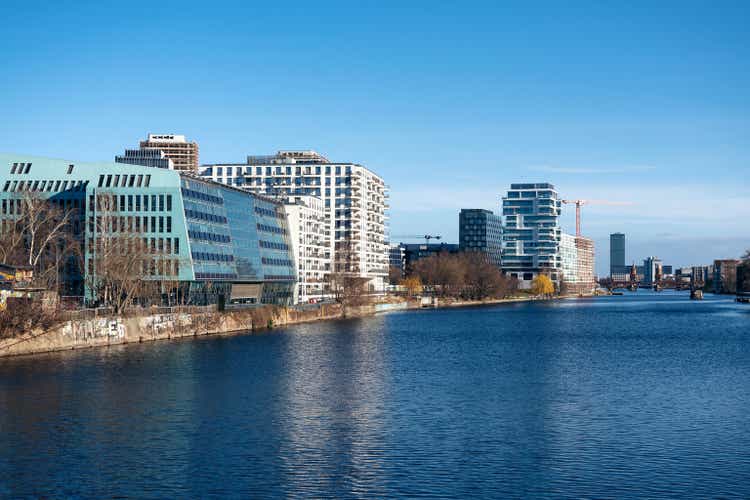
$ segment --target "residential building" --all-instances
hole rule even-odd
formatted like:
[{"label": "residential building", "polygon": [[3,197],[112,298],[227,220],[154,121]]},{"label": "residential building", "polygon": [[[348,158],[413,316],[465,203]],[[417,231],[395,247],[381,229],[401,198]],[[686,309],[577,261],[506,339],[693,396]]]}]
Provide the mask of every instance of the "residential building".
[{"label": "residential building", "polygon": [[161,150],[167,158],[171,159],[175,170],[197,172],[199,161],[199,150],[197,142],[187,142],[185,135],[165,134],[148,134],[147,139],[140,141],[140,149],[154,149]]},{"label": "residential building", "polygon": [[145,166],[159,168],[174,169],[174,163],[172,159],[168,157],[162,150],[155,148],[144,148],[140,149],[126,149],[124,155],[115,157],[115,162],[120,163]]},{"label": "residential building", "polygon": [[506,196],[502,198],[502,212],[505,220],[503,231],[502,269],[507,275],[518,279],[519,288],[526,289],[530,288],[533,279],[540,274],[546,274],[559,286],[562,263],[559,248],[562,233],[559,223],[559,217],[561,213],[561,201],[553,185],[548,183],[526,183],[522,184],[512,184]]},{"label": "residential building", "polygon": [[562,233],[559,250],[561,265],[561,289],[568,293],[591,293],[597,285],[594,270],[594,244],[592,239]]},{"label": "residential building", "polygon": [[257,156],[248,156],[245,163],[204,165],[199,173],[206,178],[281,200],[286,203],[296,203],[299,198],[306,195],[318,197],[323,201],[326,220],[330,227],[328,237],[329,251],[333,258],[334,271],[348,273],[368,279],[368,288],[372,291],[384,290],[388,269],[389,253],[386,235],[387,231],[388,188],[381,177],[362,165],[348,162],[332,162],[315,151],[295,151],[278,151],[275,155]]},{"label": "residential building", "polygon": [[391,245],[389,248],[389,267],[397,269],[399,272],[401,277],[403,277],[405,273],[405,249],[403,245],[399,244],[400,245]]},{"label": "residential building", "polygon": [[481,209],[461,209],[459,216],[459,250],[464,251],[478,251],[486,254],[490,261],[500,268],[502,261],[502,218],[489,210]]},{"label": "residential building", "polygon": [[610,236],[610,275],[614,280],[614,275],[619,274],[627,274],[629,271],[625,263],[625,234],[621,233],[612,233]]},{"label": "residential building", "polygon": [[328,240],[330,236],[330,229],[325,214],[323,203],[321,199],[313,196],[300,196],[295,203],[284,205],[293,248],[298,280],[295,290],[294,303],[305,303],[313,301],[318,301],[326,297],[332,265],[332,257]]},{"label": "residential building", "polygon": [[736,293],[737,287],[737,267],[742,261],[735,259],[720,259],[714,261],[713,268],[713,289],[715,293],[724,294],[732,294]]},{"label": "residential building", "polygon": [[90,284],[96,282],[98,255],[107,241],[115,239],[118,234],[132,236],[132,241],[153,254],[144,281],[172,282],[176,287],[161,291],[167,300],[199,304],[291,304],[296,277],[290,237],[283,205],[266,197],[201,179],[180,171],[118,163],[69,161],[28,156],[0,154],[0,230],[9,221],[23,217],[22,200],[26,197],[39,197],[74,214],[72,229],[84,257],[83,268],[62,266],[60,292],[65,295],[86,296],[90,302],[98,299]]}]

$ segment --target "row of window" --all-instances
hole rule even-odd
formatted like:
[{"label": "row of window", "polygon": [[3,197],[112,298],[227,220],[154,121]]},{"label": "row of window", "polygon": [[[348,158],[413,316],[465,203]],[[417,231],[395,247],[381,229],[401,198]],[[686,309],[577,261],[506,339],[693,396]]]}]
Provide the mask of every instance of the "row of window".
[{"label": "row of window", "polygon": [[226,235],[200,231],[189,230],[188,234],[191,239],[222,243],[230,243],[231,240],[230,236]]},{"label": "row of window", "polygon": [[203,201],[209,202],[214,204],[223,205],[224,201],[221,197],[216,196],[205,193],[187,188],[182,188],[182,193],[185,197]]},{"label": "row of window", "polygon": [[94,216],[89,216],[89,232],[117,233],[117,232],[140,233],[172,233],[172,217],[157,216],[145,216],[141,217],[137,216],[96,216],[96,225],[94,225]]},{"label": "row of window", "polygon": [[263,231],[272,233],[277,234],[287,234],[287,230],[283,228],[276,227],[258,223],[256,228],[260,231]]},{"label": "row of window", "polygon": [[11,167],[10,174],[29,174],[32,164],[33,163],[29,163],[21,162],[23,163],[14,162]]},{"label": "row of window", "polygon": [[[292,167],[288,166],[284,167],[280,166],[274,167],[268,166],[264,167],[258,166],[254,167],[250,166],[245,167],[241,166],[232,167],[230,166],[222,167],[208,167],[206,173],[210,176],[213,172],[213,168],[217,169],[215,175],[220,177],[225,175],[228,176],[253,175],[253,168],[255,168],[255,175],[263,175],[265,167],[265,175],[292,175]],[[313,167],[309,166],[304,167],[296,166],[294,170],[295,175],[319,175],[323,172],[321,166],[317,166]],[[335,175],[341,175],[342,171],[342,166],[335,166]],[[332,171],[331,166],[325,166],[325,175],[331,175]],[[351,174],[351,166],[347,166],[343,169],[346,174]]]},{"label": "row of window", "polygon": [[110,245],[113,252],[123,255],[129,254],[133,252],[144,252],[152,254],[167,255],[179,255],[180,251],[180,242],[179,238],[106,238],[98,237],[88,239],[88,248],[89,254],[94,254],[95,251],[99,253],[103,252],[105,244]]},{"label": "row of window", "polygon": [[269,275],[267,274],[263,277],[267,280],[273,280],[296,281],[296,277],[293,275]]},{"label": "row of window", "polygon": [[256,206],[254,208],[255,213],[259,214],[259,215],[281,219],[284,217],[281,213],[274,210],[262,207]]},{"label": "row of window", "polygon": [[[141,270],[143,274],[151,277],[160,276],[178,276],[180,269],[178,260],[149,259],[143,261]],[[94,261],[93,259],[88,261],[88,271],[90,275],[95,276],[97,268],[101,271],[101,265],[104,265],[104,262]]]},{"label": "row of window", "polygon": [[222,254],[207,252],[193,251],[192,254],[193,259],[197,261],[203,261],[226,262],[234,262],[234,256],[229,254]]},{"label": "row of window", "polygon": [[3,187],[3,192],[58,192],[71,190],[74,191],[84,191],[89,181],[79,181],[44,180],[26,181],[22,180],[20,181],[6,181]]},{"label": "row of window", "polygon": [[200,280],[213,279],[235,279],[238,275],[235,273],[224,273],[202,272],[196,272],[195,275],[196,279]]},{"label": "row of window", "polygon": [[291,260],[287,259],[269,258],[263,256],[261,260],[263,264],[269,265],[282,266],[286,266],[290,267],[293,265]]},{"label": "row of window", "polygon": [[211,222],[215,223],[226,224],[227,222],[227,218],[223,216],[216,215],[198,211],[190,209],[186,209],[185,212],[186,217],[207,222]]},{"label": "row of window", "polygon": [[[96,196],[96,210],[101,211],[105,210],[116,211],[145,212],[168,211],[172,211],[172,195],[157,194],[149,195],[115,195],[105,194]],[[89,195],[89,210],[94,211],[94,195]]]},{"label": "row of window", "polygon": [[141,174],[136,175],[134,174],[129,175],[111,174],[106,175],[100,175],[99,178],[97,187],[101,188],[104,187],[110,188],[111,187],[149,187],[150,183],[151,175],[147,174],[145,176]]},{"label": "row of window", "polygon": [[259,240],[260,247],[263,248],[282,250],[288,250],[290,246],[284,243],[265,241],[266,240]]}]

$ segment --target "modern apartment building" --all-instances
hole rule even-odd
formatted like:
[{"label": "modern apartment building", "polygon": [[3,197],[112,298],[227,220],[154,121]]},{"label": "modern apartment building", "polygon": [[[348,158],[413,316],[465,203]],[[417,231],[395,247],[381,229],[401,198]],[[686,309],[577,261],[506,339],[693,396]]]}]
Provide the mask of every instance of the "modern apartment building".
[{"label": "modern apartment building", "polygon": [[90,286],[95,282],[103,244],[128,234],[127,252],[133,251],[132,242],[152,255],[145,281],[171,282],[174,286],[163,294],[172,294],[191,304],[291,304],[296,276],[290,236],[283,205],[265,197],[198,178],[180,171],[116,163],[88,163],[19,155],[1,154],[0,162],[0,231],[8,223],[24,216],[22,201],[32,197],[42,199],[75,215],[71,230],[79,243],[84,259],[82,268],[62,269],[60,291],[65,295],[85,296],[91,301],[96,301],[96,293]]},{"label": "modern apartment building", "polygon": [[168,157],[162,150],[155,148],[144,148],[140,149],[126,149],[124,155],[115,157],[115,162],[119,163],[152,167],[157,168],[174,169],[174,163],[172,159]]},{"label": "modern apartment building", "polygon": [[595,262],[594,241],[588,238],[562,233],[559,250],[561,261],[561,288],[568,293],[590,293],[596,288],[596,279],[594,269]]},{"label": "modern apartment building", "polygon": [[629,270],[625,263],[625,234],[621,233],[612,233],[610,236],[610,275],[614,280],[614,275],[627,274]]},{"label": "modern apartment building", "polygon": [[663,265],[661,259],[652,256],[644,259],[643,270],[643,284],[649,286],[655,285],[659,278],[663,277]]},{"label": "modern apartment building", "polygon": [[165,156],[173,161],[174,169],[184,171],[197,172],[199,161],[199,150],[197,142],[188,142],[184,135],[166,134],[148,134],[147,139],[140,141],[140,149],[154,149],[161,150]]},{"label": "modern apartment building", "polygon": [[478,251],[486,254],[492,263],[500,267],[502,262],[502,218],[489,210],[481,209],[461,209],[459,216],[459,247],[461,251]]},{"label": "modern apartment building", "polygon": [[279,151],[276,155],[258,156],[248,156],[245,163],[203,165],[200,175],[218,182],[281,200],[285,203],[295,203],[303,196],[314,196],[322,199],[326,220],[330,227],[328,237],[329,252],[333,259],[333,271],[353,274],[367,279],[369,290],[383,291],[388,271],[387,216],[388,189],[381,177],[362,165],[344,162],[332,162],[315,151],[305,150],[301,151]]},{"label": "modern apartment building", "polygon": [[313,196],[299,196],[294,204],[284,204],[294,255],[298,279],[294,296],[295,303],[305,303],[313,301],[318,301],[326,297],[329,286],[329,278],[332,267],[332,258],[329,241],[330,237],[330,227],[325,215],[324,205],[321,199]]},{"label": "modern apartment building", "polygon": [[558,286],[561,276],[562,260],[559,251],[562,232],[559,223],[559,217],[561,213],[561,201],[553,185],[548,183],[511,184],[510,189],[502,200],[502,212],[505,219],[503,234],[502,268],[505,273],[518,280],[520,289],[530,288],[533,278],[540,274],[547,274]]}]

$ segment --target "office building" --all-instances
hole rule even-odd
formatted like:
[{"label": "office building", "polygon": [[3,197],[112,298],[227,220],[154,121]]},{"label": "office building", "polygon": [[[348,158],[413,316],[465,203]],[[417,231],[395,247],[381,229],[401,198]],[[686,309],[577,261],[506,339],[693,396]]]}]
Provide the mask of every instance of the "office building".
[{"label": "office building", "polygon": [[[389,268],[398,270],[399,277],[403,277],[405,273],[405,250],[402,244],[397,245],[391,245],[389,248]],[[396,284],[395,282],[390,284]]]},{"label": "office building", "polygon": [[140,142],[140,149],[154,149],[161,150],[167,158],[172,160],[174,169],[184,171],[197,172],[199,161],[199,150],[197,142],[188,142],[184,135],[164,134],[148,134],[147,139]]},{"label": "office building", "polygon": [[477,251],[486,254],[490,261],[500,268],[502,260],[502,218],[489,210],[479,209],[461,209],[459,216],[459,250],[464,251]]},{"label": "office building", "polygon": [[173,159],[168,158],[162,150],[154,148],[144,148],[142,149],[126,149],[124,155],[115,157],[115,162],[119,163],[152,167],[156,168],[175,169]]},{"label": "office building", "polygon": [[388,188],[381,177],[362,165],[344,162],[332,162],[314,151],[279,151],[276,155],[260,156],[248,156],[245,163],[203,165],[200,175],[218,182],[281,200],[285,203],[296,203],[301,196],[314,196],[322,199],[326,219],[330,227],[328,237],[329,251],[333,258],[333,271],[351,274],[367,279],[369,291],[384,291],[388,269],[389,253],[386,235],[387,231]]},{"label": "office building", "polygon": [[650,286],[657,284],[658,280],[663,277],[663,267],[662,262],[659,258],[651,256],[644,260],[643,269],[643,285]]},{"label": "office building", "polygon": [[284,205],[293,248],[298,280],[295,290],[294,303],[303,303],[319,301],[328,296],[329,283],[332,261],[328,239],[330,231],[321,199],[313,196],[300,196],[295,203]]},{"label": "office building", "polygon": [[532,183],[528,184],[512,184],[506,196],[502,198],[502,212],[506,222],[503,231],[502,269],[509,276],[518,279],[520,289],[529,289],[533,279],[540,274],[547,274],[559,287],[560,273],[562,263],[559,248],[562,233],[559,223],[559,217],[561,213],[561,201],[553,185],[548,183]]},{"label": "office building", "polygon": [[175,301],[193,304],[291,304],[296,277],[290,237],[283,205],[271,199],[172,170],[116,163],[87,163],[27,156],[2,154],[0,158],[0,227],[23,216],[21,200],[25,197],[39,197],[74,213],[72,229],[84,257],[83,268],[62,267],[59,290],[63,295],[86,296],[89,302],[97,302],[96,282],[98,257],[108,241],[128,235],[128,253],[137,247],[153,255],[143,280],[173,283],[169,290],[161,290],[171,304]]},{"label": "office building", "polygon": [[615,274],[627,274],[628,270],[625,262],[625,234],[621,233],[612,233],[610,236],[610,276],[614,278]]},{"label": "office building", "polygon": [[735,259],[720,259],[714,261],[713,268],[713,292],[720,294],[734,294],[737,290],[737,267],[742,261]]}]

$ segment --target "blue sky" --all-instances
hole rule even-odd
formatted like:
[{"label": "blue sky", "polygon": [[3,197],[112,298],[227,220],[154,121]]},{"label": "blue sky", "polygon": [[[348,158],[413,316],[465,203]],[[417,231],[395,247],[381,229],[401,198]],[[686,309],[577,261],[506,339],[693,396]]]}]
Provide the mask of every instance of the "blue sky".
[{"label": "blue sky", "polygon": [[[201,162],[241,162],[246,154],[263,154],[286,148],[313,148],[336,160],[362,162],[385,177],[392,190],[391,233],[397,235],[432,233],[456,241],[458,210],[463,207],[499,208],[499,197],[512,181],[550,181],[567,197],[624,202],[629,205],[592,205],[583,208],[583,231],[597,241],[599,273],[608,267],[608,233],[620,230],[628,235],[627,261],[655,254],[676,265],[707,263],[715,258],[736,256],[750,244],[750,35],[747,29],[750,2],[407,2],[86,2],[53,9],[48,2],[0,3],[3,31],[0,42],[0,150],[85,160],[108,160],[150,132],[184,133],[201,144]],[[564,216],[564,227],[573,232],[572,208]]]}]

